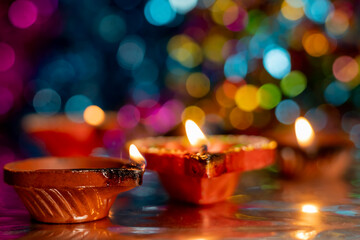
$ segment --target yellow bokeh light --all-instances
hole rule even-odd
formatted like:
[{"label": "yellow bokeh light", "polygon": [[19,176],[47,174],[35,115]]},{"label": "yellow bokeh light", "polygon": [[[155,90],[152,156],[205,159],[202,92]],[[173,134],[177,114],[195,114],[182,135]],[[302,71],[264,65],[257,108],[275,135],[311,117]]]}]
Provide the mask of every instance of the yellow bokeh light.
[{"label": "yellow bokeh light", "polygon": [[243,130],[249,128],[252,124],[254,119],[253,114],[252,112],[247,112],[243,111],[236,107],[231,112],[229,116],[229,119],[232,126],[237,129]]},{"label": "yellow bokeh light", "polygon": [[241,110],[249,112],[255,110],[258,106],[259,104],[257,100],[257,93],[258,89],[257,87],[253,85],[247,84],[248,85],[241,86],[237,91],[235,97],[235,101],[237,105]]},{"label": "yellow bokeh light", "polygon": [[295,7],[289,4],[285,1],[284,1],[281,6],[281,12],[284,17],[289,20],[294,21],[298,20],[304,16],[304,11],[302,7]]},{"label": "yellow bokeh light", "polygon": [[184,124],[185,122],[185,121],[190,119],[194,121],[197,125],[201,126],[204,124],[205,120],[205,115],[204,111],[200,108],[196,106],[190,106],[186,108],[185,108],[183,112],[182,113],[182,120]]},{"label": "yellow bokeh light", "polygon": [[304,204],[301,209],[302,212],[305,213],[309,213],[313,214],[314,213],[318,213],[319,209],[318,211],[318,207],[312,204]]},{"label": "yellow bokeh light", "polygon": [[228,9],[235,6],[236,8],[236,4],[231,0],[217,0],[213,5],[211,8],[211,16],[214,22],[220,25],[224,25],[223,21],[224,15],[227,9]]},{"label": "yellow bokeh light", "polygon": [[224,45],[228,40],[228,39],[221,35],[217,34],[212,34],[214,35],[209,35],[204,41],[203,46],[204,54],[206,58],[214,62],[216,62],[220,63],[224,61],[222,53],[222,50]]},{"label": "yellow bokeh light", "polygon": [[186,134],[189,141],[192,146],[200,146],[206,144],[207,144],[207,139],[203,132],[201,130],[194,121],[190,120],[186,120],[185,125]]},{"label": "yellow bokeh light", "polygon": [[205,74],[201,73],[193,73],[191,74],[190,74],[186,81],[186,87],[187,91],[189,94],[190,95],[197,98],[200,98],[206,95],[210,90],[210,81],[208,77]]},{"label": "yellow bokeh light", "polygon": [[167,47],[168,52],[170,56],[181,64],[186,67],[191,68],[198,66],[202,61],[203,60],[202,51],[200,47],[193,39],[186,35],[176,35],[169,40]]},{"label": "yellow bokeh light", "polygon": [[307,119],[303,117],[298,117],[295,122],[295,130],[296,136],[298,143],[301,147],[308,147],[312,145],[314,141],[315,135],[313,129],[311,125]]},{"label": "yellow bokeh light", "polygon": [[105,114],[103,110],[99,107],[95,105],[91,105],[86,108],[84,112],[83,117],[86,123],[87,123],[94,126],[98,126],[102,124],[104,122],[105,118]]},{"label": "yellow bokeh light", "polygon": [[340,10],[334,10],[327,18],[325,24],[327,31],[331,34],[335,36],[338,36],[344,34],[349,27],[349,19],[348,15],[344,12]]},{"label": "yellow bokeh light", "polygon": [[318,32],[314,32],[314,33],[305,33],[302,39],[303,46],[305,50],[308,54],[312,56],[317,57],[321,56],[327,53],[329,49],[329,42],[327,38],[322,33]]}]

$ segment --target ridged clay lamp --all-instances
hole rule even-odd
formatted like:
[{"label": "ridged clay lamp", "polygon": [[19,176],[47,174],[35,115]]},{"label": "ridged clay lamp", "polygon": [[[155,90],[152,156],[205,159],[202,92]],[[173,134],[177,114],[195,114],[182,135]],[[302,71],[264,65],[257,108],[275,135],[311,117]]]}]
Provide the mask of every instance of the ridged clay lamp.
[{"label": "ridged clay lamp", "polygon": [[260,136],[249,136],[241,135],[237,136],[227,135],[217,135],[205,137],[198,126],[193,121],[189,120],[185,123],[188,140],[184,137],[155,137],[135,140],[132,143],[136,145],[147,161],[147,169],[153,170],[157,172],[164,187],[172,198],[178,200],[195,204],[210,204],[222,201],[231,196],[234,192],[237,186],[239,178],[242,172],[262,168],[271,164],[275,161],[276,142]]},{"label": "ridged clay lamp", "polygon": [[97,157],[68,157],[64,158],[48,157],[43,158],[36,158],[9,163],[4,166],[4,179],[6,183],[13,186],[24,204],[34,219],[38,221],[50,223],[72,223],[85,222],[100,219],[106,217],[117,195],[122,192],[127,191],[142,184],[142,180],[144,171],[144,164],[127,160],[111,158]]}]

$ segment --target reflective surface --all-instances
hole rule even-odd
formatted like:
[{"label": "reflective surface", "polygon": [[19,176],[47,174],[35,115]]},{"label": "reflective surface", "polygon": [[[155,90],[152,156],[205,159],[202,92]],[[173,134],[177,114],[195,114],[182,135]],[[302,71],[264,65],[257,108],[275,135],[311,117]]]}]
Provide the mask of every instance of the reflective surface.
[{"label": "reflective surface", "polygon": [[186,205],[169,201],[166,194],[161,186],[155,173],[147,172],[144,177],[144,185],[119,196],[115,202],[110,212],[109,218],[87,223],[62,225],[46,224],[31,221],[27,212],[17,197],[13,189],[1,183],[1,191],[0,212],[0,239],[67,239],[79,239],[85,237],[89,239],[139,239],[146,238],[154,239],[233,239],[238,238],[253,239],[356,239],[360,232],[360,176],[359,172],[360,164],[355,161],[343,180],[321,180],[309,182],[304,181],[300,182],[280,179],[277,173],[269,169],[251,172],[243,174],[242,179],[235,196],[225,202],[208,206],[202,206]]}]

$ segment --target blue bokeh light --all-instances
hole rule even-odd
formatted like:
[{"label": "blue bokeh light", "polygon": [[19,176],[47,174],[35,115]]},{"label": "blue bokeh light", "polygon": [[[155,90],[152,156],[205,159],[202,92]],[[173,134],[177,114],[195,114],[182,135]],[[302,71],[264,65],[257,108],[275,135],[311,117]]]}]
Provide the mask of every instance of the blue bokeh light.
[{"label": "blue bokeh light", "polygon": [[185,14],[193,9],[194,9],[197,4],[198,0],[169,0],[171,6],[176,12],[181,14]]},{"label": "blue bokeh light", "polygon": [[300,109],[297,103],[292,100],[282,100],[278,105],[275,110],[275,114],[278,121],[284,124],[288,124],[287,125],[294,123],[296,119],[300,116]]},{"label": "blue bokeh light", "polygon": [[333,106],[338,106],[343,104],[344,103],[348,100],[350,96],[349,89],[343,83],[337,82],[331,82],[326,88],[324,92],[324,96],[326,101],[329,103],[335,105]]},{"label": "blue bokeh light", "polygon": [[312,109],[308,110],[304,116],[305,118],[309,120],[314,129],[318,131],[324,129],[328,121],[328,119],[327,115],[322,109],[318,108],[310,108]]},{"label": "blue bokeh light", "polygon": [[242,54],[237,54],[228,58],[225,63],[224,68],[224,73],[227,78],[235,77],[239,77],[244,78],[246,75],[248,70],[248,66],[247,61],[244,55]]},{"label": "blue bokeh light", "polygon": [[315,0],[317,1],[311,0],[304,0],[305,8],[305,13],[308,18],[313,21],[317,23],[325,23],[325,21],[327,17],[332,10],[332,5],[330,1],[326,0]]},{"label": "blue bokeh light", "polygon": [[117,60],[119,65],[124,68],[130,70],[136,69],[142,62],[144,58],[145,54],[145,44],[143,40],[139,37],[137,36],[129,36],[121,42],[117,53]]},{"label": "blue bokeh light", "polygon": [[83,95],[76,95],[74,96],[73,96],[66,102],[65,107],[65,113],[69,119],[75,122],[83,122],[83,113],[86,108],[91,105],[92,105],[92,103],[90,99]]},{"label": "blue bokeh light", "polygon": [[149,23],[156,26],[160,26],[165,25],[170,23],[175,19],[176,15],[176,13],[169,3],[169,1],[163,0],[149,0],[146,4],[144,10],[145,17]]},{"label": "blue bokeh light", "polygon": [[289,73],[290,73],[291,69],[291,64],[290,55],[286,49],[279,47],[271,47],[269,50],[265,51],[263,60],[263,64],[268,73],[273,77],[279,79],[281,79]]},{"label": "blue bokeh light", "polygon": [[126,31],[126,24],[124,20],[118,15],[114,14],[110,14],[101,19],[100,23],[99,24],[99,33],[102,38],[107,41],[113,43],[117,42],[125,35]]},{"label": "blue bokeh light", "polygon": [[60,111],[61,105],[61,98],[57,92],[52,89],[46,88],[48,89],[43,89],[37,92],[34,97],[33,100],[33,105],[35,109],[35,111],[41,114],[48,115],[52,115]]}]

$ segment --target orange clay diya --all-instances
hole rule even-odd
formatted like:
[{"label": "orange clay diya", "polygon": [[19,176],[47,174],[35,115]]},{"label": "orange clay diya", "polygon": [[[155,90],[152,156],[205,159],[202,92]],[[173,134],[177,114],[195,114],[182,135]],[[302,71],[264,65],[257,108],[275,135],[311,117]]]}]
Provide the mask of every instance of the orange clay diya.
[{"label": "orange clay diya", "polygon": [[194,122],[188,120],[186,123],[186,129],[188,140],[183,137],[158,137],[141,139],[133,141],[148,162],[147,168],[158,172],[161,181],[171,198],[191,203],[200,204],[210,204],[223,201],[234,193],[239,178],[242,172],[262,168],[267,166],[273,163],[275,159],[276,142],[267,139],[263,137],[239,135],[239,136],[220,135],[210,136],[207,139]]},{"label": "orange clay diya", "polygon": [[290,178],[304,179],[313,179],[317,178],[334,179],[339,178],[344,175],[351,162],[351,149],[353,145],[348,136],[344,133],[340,131],[332,132],[319,132],[315,134],[310,123],[303,117],[299,117],[295,123],[295,127],[291,132],[289,129],[285,130],[267,133],[266,135],[275,139],[279,145],[279,149],[278,164],[283,175]]},{"label": "orange clay diya", "polygon": [[45,116],[37,114],[30,114],[23,119],[23,127],[26,133],[30,135],[30,137],[38,142],[50,155],[57,156],[89,156],[95,148],[103,146],[103,135],[108,130],[117,128],[116,115],[115,113],[108,112],[101,117],[103,118],[97,117],[96,121],[80,122],[73,122],[64,114],[60,114],[52,116]]},{"label": "orange clay diya", "polygon": [[33,218],[38,221],[50,223],[72,223],[85,222],[100,219],[106,217],[117,195],[122,192],[127,191],[142,184],[142,179],[144,171],[144,164],[121,159],[94,157],[63,158],[49,157],[44,157],[9,163],[4,166],[4,179],[6,183],[13,186]]}]

